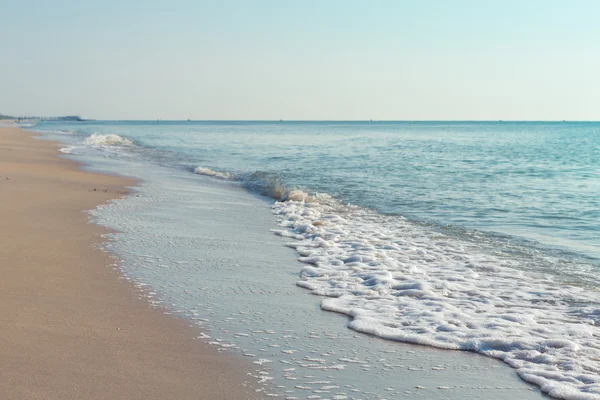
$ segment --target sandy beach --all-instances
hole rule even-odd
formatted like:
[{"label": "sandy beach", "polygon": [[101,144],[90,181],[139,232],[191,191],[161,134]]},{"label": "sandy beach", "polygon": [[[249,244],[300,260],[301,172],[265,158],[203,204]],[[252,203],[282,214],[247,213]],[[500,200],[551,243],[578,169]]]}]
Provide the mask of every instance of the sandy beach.
[{"label": "sandy beach", "polygon": [[182,321],[153,309],[135,294],[131,285],[109,267],[113,262],[110,255],[96,248],[105,230],[88,222],[88,216],[83,212],[124,194],[132,182],[122,178],[82,171],[75,162],[57,157],[57,143],[33,139],[30,133],[14,128],[0,127],[0,265],[2,269],[0,284],[0,372],[0,399],[243,399],[253,397],[254,390],[246,383],[249,366],[243,360],[224,354],[194,338],[199,333]]}]

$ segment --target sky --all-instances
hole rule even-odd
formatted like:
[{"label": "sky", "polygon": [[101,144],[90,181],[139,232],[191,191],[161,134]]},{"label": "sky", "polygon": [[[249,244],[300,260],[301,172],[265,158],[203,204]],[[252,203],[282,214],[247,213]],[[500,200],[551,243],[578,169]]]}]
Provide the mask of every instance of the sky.
[{"label": "sky", "polygon": [[95,119],[315,120],[600,120],[600,2],[595,0],[410,0],[229,1],[131,0],[0,0],[0,113],[15,115],[79,115]]}]

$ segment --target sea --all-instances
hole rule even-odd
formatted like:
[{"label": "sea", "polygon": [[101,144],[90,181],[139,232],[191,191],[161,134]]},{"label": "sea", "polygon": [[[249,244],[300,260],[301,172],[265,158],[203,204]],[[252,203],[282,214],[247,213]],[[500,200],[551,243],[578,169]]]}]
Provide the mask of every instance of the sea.
[{"label": "sea", "polygon": [[600,399],[600,122],[295,121],[43,121],[25,127],[61,144],[63,156],[81,161],[88,169],[134,177],[139,182],[126,197],[90,211],[91,220],[112,229],[104,248],[116,255],[115,267],[155,306],[186,319],[203,331],[198,337],[223,351],[241,354],[256,367],[248,378],[254,380],[263,396],[292,399],[479,398],[525,398]]}]

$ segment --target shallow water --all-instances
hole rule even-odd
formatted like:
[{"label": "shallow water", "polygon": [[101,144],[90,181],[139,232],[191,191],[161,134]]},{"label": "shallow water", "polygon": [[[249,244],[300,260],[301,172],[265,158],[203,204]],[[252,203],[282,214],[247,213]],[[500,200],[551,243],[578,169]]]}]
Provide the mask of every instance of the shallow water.
[{"label": "shallow water", "polygon": [[[122,270],[155,300],[218,332],[214,344],[244,352],[261,364],[256,376],[266,382],[298,379],[296,370],[308,375],[295,386],[267,385],[274,395],[288,390],[325,398],[354,389],[370,392],[354,397],[377,398],[430,391],[406,386],[408,371],[435,371],[435,380],[456,380],[456,370],[445,378],[438,372],[455,369],[447,356],[416,367],[405,360],[411,354],[397,343],[376,341],[372,348],[358,331],[393,340],[451,349],[471,350],[503,360],[522,377],[558,397],[592,399],[600,397],[600,359],[597,244],[598,124],[553,123],[116,123],[38,125],[69,145],[63,150],[99,167],[145,179],[146,184],[132,197],[95,213],[99,222],[121,231],[110,246],[123,260]],[[313,298],[292,283],[325,297],[320,307],[350,316],[349,323],[330,317],[320,322]],[[365,380],[357,387],[318,389],[315,382],[327,387],[364,373]],[[265,216],[266,202],[251,195],[258,192],[284,201],[272,205],[273,217]],[[427,399],[451,388],[457,394],[470,385],[469,381],[428,392]],[[394,350],[391,365],[379,353],[390,346]],[[526,386],[512,385],[499,391],[492,398]],[[399,388],[383,387],[401,377]],[[302,265],[294,260],[293,247]]]},{"label": "shallow water", "polygon": [[120,153],[132,153],[139,159],[192,169],[198,167],[245,176],[260,172],[288,187],[327,193],[342,201],[373,209],[380,213],[400,215],[442,226],[450,225],[495,232],[532,239],[546,245],[599,257],[600,205],[600,123],[572,122],[559,123],[529,122],[270,122],[151,122],[124,122],[46,123],[38,125],[38,129],[70,131],[98,146],[135,143],[140,146]]},{"label": "shallow water", "polygon": [[95,221],[117,230],[107,248],[121,257],[118,267],[154,305],[164,307],[200,327],[205,333],[198,336],[224,351],[234,351],[250,359],[255,366],[251,373],[258,382],[265,397],[328,399],[374,399],[411,398],[448,399],[479,398],[483,399],[542,398],[538,393],[519,381],[515,373],[494,360],[466,353],[450,352],[380,340],[348,330],[346,317],[321,311],[319,299],[295,285],[301,264],[296,261],[295,252],[284,245],[287,241],[269,232],[276,227],[268,201],[226,184],[202,179],[190,185],[185,174],[178,171],[168,171],[128,165],[129,172],[144,178],[144,184],[137,189],[135,195],[94,212]]}]

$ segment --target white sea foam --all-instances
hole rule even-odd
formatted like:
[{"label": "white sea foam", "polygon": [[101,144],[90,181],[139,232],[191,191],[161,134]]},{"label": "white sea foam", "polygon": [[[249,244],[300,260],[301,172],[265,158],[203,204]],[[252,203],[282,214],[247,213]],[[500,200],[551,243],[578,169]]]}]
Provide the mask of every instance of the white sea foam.
[{"label": "white sea foam", "polygon": [[295,201],[308,203],[314,201],[315,201],[315,197],[310,195],[302,190],[294,189],[288,189],[283,191],[279,198],[280,201]]},{"label": "white sea foam", "polygon": [[132,141],[128,139],[115,134],[102,134],[94,133],[90,136],[84,140],[84,144],[96,147],[123,146],[128,146],[133,145]]},{"label": "white sea foam", "polygon": [[199,167],[195,168],[194,173],[201,175],[208,176],[224,180],[229,180],[233,179],[233,175],[227,172],[221,172],[215,171],[208,168]]},{"label": "white sea foam", "polygon": [[67,135],[72,135],[76,132],[75,131],[69,130],[34,130],[34,131],[52,134]]},{"label": "white sea foam", "polygon": [[555,397],[574,400],[600,399],[600,310],[597,293],[580,287],[561,285],[548,276],[540,276],[523,272],[517,259],[491,253],[478,245],[432,232],[398,217],[385,217],[367,210],[341,205],[325,196],[324,201],[297,201],[277,202],[272,207],[283,229],[274,233],[298,240],[288,245],[298,251],[300,261],[308,264],[302,270],[298,285],[326,298],[320,306],[325,310],[342,313],[352,317],[349,328],[388,339],[448,349],[473,351],[500,359],[514,368],[523,379],[539,386],[545,392]]},{"label": "white sea foam", "polygon": [[69,146],[61,148],[60,147],[59,151],[66,154],[74,154],[74,150],[77,148],[74,146]]}]

